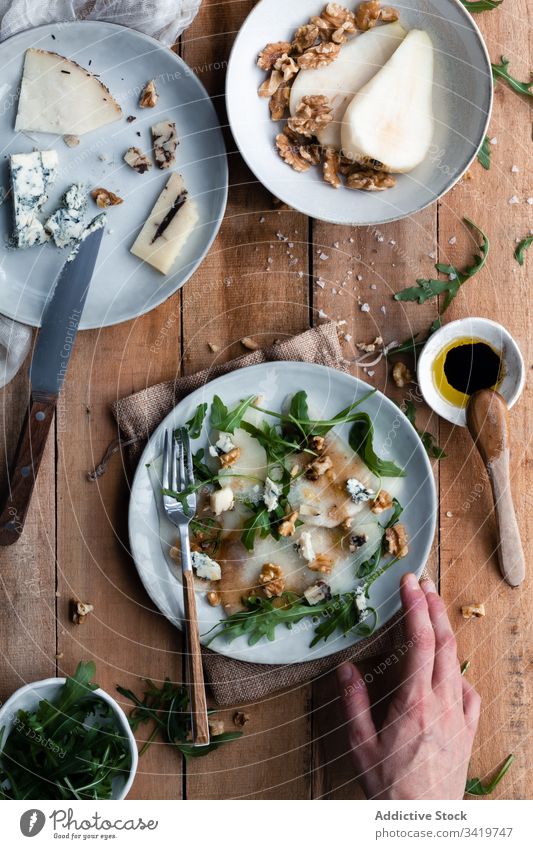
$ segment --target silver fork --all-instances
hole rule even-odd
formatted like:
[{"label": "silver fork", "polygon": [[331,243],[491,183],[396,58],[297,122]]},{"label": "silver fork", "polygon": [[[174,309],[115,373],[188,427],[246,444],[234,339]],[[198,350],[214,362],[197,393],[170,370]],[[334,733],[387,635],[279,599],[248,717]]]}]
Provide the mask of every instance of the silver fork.
[{"label": "silver fork", "polygon": [[[167,518],[178,528],[180,545],[185,616],[185,631],[187,655],[189,663],[189,679],[193,746],[204,746],[210,743],[206,698],[195,596],[194,580],[189,537],[189,523],[196,513],[197,503],[195,491],[184,496],[183,503],[171,495],[163,494],[163,503]],[[194,484],[193,464],[188,432],[185,428],[180,428],[175,435],[172,429],[165,429],[163,457],[163,470],[162,479],[163,489],[182,493]]]}]

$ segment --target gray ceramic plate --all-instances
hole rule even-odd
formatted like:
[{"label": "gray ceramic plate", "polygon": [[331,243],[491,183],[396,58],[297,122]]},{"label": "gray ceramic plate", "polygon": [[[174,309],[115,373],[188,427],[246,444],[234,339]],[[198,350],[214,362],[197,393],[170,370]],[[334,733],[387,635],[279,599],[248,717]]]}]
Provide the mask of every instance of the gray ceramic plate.
[{"label": "gray ceramic plate", "polygon": [[472,162],[485,136],[492,105],[492,79],[490,61],[480,33],[471,16],[458,0],[408,0],[391,4],[400,11],[400,20],[406,29],[424,29],[430,34],[435,50],[435,67],[433,99],[435,126],[431,149],[425,161],[409,174],[400,175],[394,188],[383,192],[373,193],[332,188],[323,181],[319,169],[313,168],[302,174],[294,171],[279,158],[273,141],[281,125],[270,121],[267,101],[257,96],[257,89],[266,76],[256,65],[257,54],[267,42],[290,39],[295,29],[314,15],[319,14],[325,3],[318,0],[261,0],[254,8],[239,31],[230,59],[226,83],[226,102],[231,129],[241,153],[256,176],[275,196],[306,215],[334,223],[357,225],[376,225],[410,216],[439,198],[453,186]]},{"label": "gray ceramic plate", "polygon": [[[153,434],[139,462],[133,483],[129,511],[129,535],[132,555],[146,590],[163,615],[179,627],[183,616],[182,590],[172,561],[166,553],[176,538],[176,530],[158,511],[148,465],[161,455],[164,429],[183,425],[201,402],[211,403],[217,393],[228,407],[251,394],[264,395],[264,407],[277,410],[288,395],[302,389],[307,390],[311,407],[320,418],[328,418],[367,393],[371,387],[362,381],[332,369],[312,364],[292,362],[280,362],[257,365],[220,377],[197,390],[181,402],[163,421]],[[374,447],[379,455],[395,461],[406,469],[406,478],[384,479],[384,485],[398,497],[404,508],[402,520],[409,534],[409,554],[373,584],[370,591],[370,603],[377,609],[381,625],[400,609],[399,578],[405,572],[411,570],[420,575],[429,553],[434,534],[436,517],[436,493],[432,469],[419,437],[404,415],[394,403],[377,391],[360,406],[371,416],[375,428]],[[261,663],[293,663],[329,655],[358,641],[359,637],[334,635],[310,649],[312,634],[308,619],[291,630],[278,626],[274,643],[263,639],[251,648],[243,636],[230,643],[219,637],[210,645],[213,650],[238,659]],[[222,609],[210,607],[204,591],[196,595],[201,634],[206,634],[223,616]],[[194,450],[207,444],[206,424],[202,433],[193,444]],[[336,431],[346,442],[350,425],[345,425]]]},{"label": "gray ceramic plate", "polygon": [[[152,38],[131,29],[105,22],[77,22],[46,25],[14,36],[0,46],[0,113],[1,185],[9,188],[8,154],[52,147],[59,153],[59,174],[46,208],[52,210],[66,187],[76,180],[84,182],[90,187],[103,186],[124,197],[124,203],[109,210],[108,224],[80,326],[85,329],[103,327],[140,316],[160,304],[184,284],[204,258],[219,229],[227,200],[227,165],[225,149],[216,113],[206,92],[194,73],[177,55]],[[122,107],[125,118],[81,137],[81,145],[68,149],[61,137],[43,133],[18,134],[13,130],[25,50],[30,46],[55,51],[98,73]],[[199,207],[200,221],[169,276],[164,276],[128,252],[137,234],[169,176],[155,167],[141,176],[123,163],[123,154],[130,145],[150,150],[150,125],[167,116],[176,122],[180,141],[175,168],[181,175]],[[0,313],[38,327],[45,300],[66,253],[49,244],[25,250],[12,250],[5,242],[0,252]],[[154,78],[161,98],[154,109],[138,109],[139,90],[149,80]],[[0,231],[7,240],[11,231],[11,201],[8,195],[0,207]],[[126,121],[128,115],[137,116],[133,124]],[[99,211],[90,200],[92,214]]]}]

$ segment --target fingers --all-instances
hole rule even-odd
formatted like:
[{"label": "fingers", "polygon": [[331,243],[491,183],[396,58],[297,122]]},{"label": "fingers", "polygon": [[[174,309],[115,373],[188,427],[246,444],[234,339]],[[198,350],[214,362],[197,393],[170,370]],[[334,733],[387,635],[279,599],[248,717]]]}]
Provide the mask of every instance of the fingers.
[{"label": "fingers", "polygon": [[377,739],[377,732],[371,715],[368,691],[365,683],[358,669],[350,661],[340,665],[337,670],[337,681],[344,714],[348,724],[348,732],[350,743],[353,749],[365,744],[374,743]]},{"label": "fingers", "polygon": [[474,737],[476,732],[480,716],[481,698],[473,686],[463,676],[462,680],[463,700],[464,715],[466,723]]},{"label": "fingers", "polygon": [[454,700],[460,700],[462,694],[460,668],[457,657],[457,643],[444,604],[437,592],[433,581],[427,579],[421,582],[421,588],[425,595],[430,619],[435,635],[435,654],[432,681],[433,688],[441,687],[449,693]]},{"label": "fingers", "polygon": [[403,687],[408,691],[420,693],[431,688],[435,651],[435,635],[430,618],[425,594],[421,589],[415,574],[408,573],[402,577],[400,585],[400,593],[404,612],[405,632],[409,647],[406,656],[405,670]]}]

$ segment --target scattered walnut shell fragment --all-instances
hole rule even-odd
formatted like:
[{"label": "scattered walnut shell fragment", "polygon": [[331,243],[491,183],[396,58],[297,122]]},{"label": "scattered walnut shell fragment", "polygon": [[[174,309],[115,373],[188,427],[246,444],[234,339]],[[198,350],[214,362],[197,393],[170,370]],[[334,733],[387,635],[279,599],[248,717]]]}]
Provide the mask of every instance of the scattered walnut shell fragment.
[{"label": "scattered walnut shell fragment", "polygon": [[295,533],[296,527],[296,522],[298,518],[298,511],[293,511],[285,517],[279,526],[279,532],[280,536],[285,537],[291,536]]},{"label": "scattered walnut shell fragment", "polygon": [[481,618],[485,616],[486,614],[485,608],[483,603],[476,603],[472,604],[461,606],[461,612],[464,619]]},{"label": "scattered walnut shell fragment", "polygon": [[400,558],[405,557],[408,553],[408,541],[406,529],[400,522],[391,527],[386,529],[385,534],[385,543],[387,552],[393,556]]},{"label": "scattered walnut shell fragment", "polygon": [[91,195],[96,204],[99,208],[106,208],[123,203],[123,199],[111,191],[99,186],[91,191]]},{"label": "scattered walnut shell fragment", "polygon": [[216,353],[220,351],[220,346],[214,343],[210,342],[207,343],[209,348],[212,353]]},{"label": "scattered walnut shell fragment", "polygon": [[226,453],[220,455],[221,466],[223,469],[230,468],[239,458],[242,450],[238,447],[236,447]]},{"label": "scattered walnut shell fragment", "polygon": [[139,97],[139,106],[143,108],[151,108],[155,107],[159,99],[154,80],[150,80],[145,85]]},{"label": "scattered walnut shell fragment", "polygon": [[240,711],[236,711],[233,717],[233,722],[235,726],[239,728],[244,727],[245,724],[249,722],[251,718],[250,714]]},{"label": "scattered walnut shell fragment", "polygon": [[240,340],[242,345],[249,350],[258,350],[260,347],[259,343],[250,337],[245,337]]},{"label": "scattered walnut shell fragment", "polygon": [[282,595],[285,585],[282,569],[277,565],[272,563],[267,563],[263,565],[259,578],[259,582],[266,597],[269,598],[278,597]]},{"label": "scattered walnut shell fragment", "polygon": [[345,184],[347,188],[368,191],[382,191],[394,187],[397,181],[387,172],[383,171],[361,170],[356,170],[348,175]]},{"label": "scattered walnut shell fragment", "polygon": [[321,553],[316,556],[314,560],[308,564],[308,569],[312,571],[321,572],[319,573],[327,574],[331,573],[333,564],[333,558],[326,554]]},{"label": "scattered walnut shell fragment", "polygon": [[339,176],[339,171],[341,160],[339,152],[333,148],[329,147],[324,151],[323,170],[323,179],[335,188],[341,187],[341,180]]},{"label": "scattered walnut shell fragment", "polygon": [[80,137],[76,135],[71,134],[63,135],[63,140],[65,144],[69,147],[74,147],[80,145]]},{"label": "scattered walnut shell fragment", "polygon": [[71,606],[71,621],[75,624],[79,625],[83,624],[88,615],[94,610],[94,606],[89,603],[76,600],[72,600],[70,604]]},{"label": "scattered walnut shell fragment", "polygon": [[271,43],[267,44],[263,50],[259,54],[257,61],[258,67],[265,71],[269,71],[273,69],[276,63],[283,55],[287,55],[291,50],[291,42],[281,41],[279,42]]},{"label": "scattered walnut shell fragment", "polygon": [[304,70],[315,69],[329,65],[336,59],[339,53],[341,45],[333,42],[323,42],[311,48],[298,57],[296,61],[300,70]]},{"label": "scattered walnut shell fragment", "polygon": [[287,125],[290,130],[307,138],[313,137],[322,129],[330,123],[332,119],[332,110],[328,98],[322,95],[308,95],[303,97],[298,106],[294,115],[287,120]]},{"label": "scattered walnut shell fragment", "polygon": [[371,512],[375,514],[379,514],[386,510],[391,508],[393,504],[393,500],[391,495],[388,491],[381,489],[376,498],[370,502],[370,506]]},{"label": "scattered walnut shell fragment", "polygon": [[221,594],[216,591],[211,591],[206,594],[207,602],[213,607],[219,606],[221,603]]},{"label": "scattered walnut shell fragment", "polygon": [[402,362],[398,362],[394,364],[392,371],[392,377],[397,387],[402,388],[413,381],[413,376],[408,367]]}]

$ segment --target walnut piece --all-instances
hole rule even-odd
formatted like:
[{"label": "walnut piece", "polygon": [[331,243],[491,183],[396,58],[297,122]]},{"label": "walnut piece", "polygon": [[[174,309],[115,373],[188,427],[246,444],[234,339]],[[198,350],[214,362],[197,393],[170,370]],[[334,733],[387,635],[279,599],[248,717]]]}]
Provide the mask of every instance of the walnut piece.
[{"label": "walnut piece", "polygon": [[240,340],[242,345],[249,350],[258,350],[260,347],[259,343],[254,340],[250,337],[244,337]]},{"label": "walnut piece", "polygon": [[381,12],[381,5],[379,0],[367,0],[367,2],[362,2],[357,9],[355,13],[355,21],[357,28],[363,31],[366,31],[375,26],[380,18]]},{"label": "walnut piece", "polygon": [[475,603],[473,604],[465,605],[461,607],[461,612],[464,619],[481,618],[486,615],[485,608],[483,603]]},{"label": "walnut piece", "polygon": [[301,54],[313,46],[314,46],[319,36],[319,28],[315,23],[310,23],[299,27],[296,31],[292,44],[292,49]]},{"label": "walnut piece", "polygon": [[145,85],[140,95],[139,102],[139,106],[143,108],[151,108],[155,107],[159,99],[154,80],[150,80]]},{"label": "walnut piece", "polygon": [[370,504],[371,512],[375,514],[379,514],[388,509],[392,508],[393,500],[391,495],[388,491],[381,489],[376,498],[371,501]]},{"label": "walnut piece", "polygon": [[148,156],[137,147],[130,147],[124,155],[124,161],[132,168],[141,174],[144,173],[152,167],[152,163]]},{"label": "walnut piece", "polygon": [[398,20],[400,16],[400,14],[398,10],[392,7],[382,7],[380,15],[380,20],[385,23],[394,22]]},{"label": "walnut piece", "polygon": [[325,447],[325,437],[317,435],[311,437],[308,444],[310,449],[318,453],[322,453]]},{"label": "walnut piece", "polygon": [[328,455],[318,458],[313,461],[307,466],[305,474],[306,478],[313,481],[317,480],[327,472],[333,465],[331,458]]},{"label": "walnut piece", "polygon": [[260,97],[270,98],[275,94],[280,86],[283,82],[283,75],[279,70],[274,69],[269,76],[261,85],[258,90],[258,93]]},{"label": "walnut piece", "polygon": [[324,151],[323,170],[323,177],[325,181],[337,189],[341,184],[341,180],[339,176],[340,158],[339,152],[333,148],[329,147]]},{"label": "walnut piece", "polygon": [[316,136],[316,133],[332,121],[332,110],[328,98],[322,95],[308,95],[303,97],[299,104],[293,117],[289,118],[287,124],[289,129],[308,138]]},{"label": "walnut piece", "polygon": [[322,18],[336,28],[338,28],[348,23],[352,27],[351,32],[355,31],[355,14],[339,3],[330,2],[326,6],[321,15]]},{"label": "walnut piece", "polygon": [[398,362],[394,364],[392,371],[392,377],[397,387],[402,388],[413,381],[413,375],[407,366],[402,362]]},{"label": "walnut piece", "polygon": [[106,208],[123,203],[123,199],[111,191],[99,186],[91,191],[91,195],[98,207],[102,208]]},{"label": "walnut piece", "polygon": [[405,528],[401,523],[397,523],[392,527],[387,529],[385,533],[385,544],[388,553],[395,557],[402,558],[408,554],[407,535]]},{"label": "walnut piece", "polygon": [[76,135],[71,134],[63,135],[63,140],[65,144],[69,147],[74,147],[80,145],[80,137]]},{"label": "walnut piece", "polygon": [[312,571],[314,571],[322,573],[327,574],[331,573],[334,560],[330,556],[323,553],[316,555],[314,560],[308,564],[308,568]]},{"label": "walnut piece", "polygon": [[83,624],[88,615],[94,610],[94,606],[89,603],[76,600],[71,600],[71,621],[75,624],[79,625]]},{"label": "walnut piece", "polygon": [[282,74],[283,81],[287,82],[293,78],[298,73],[299,69],[294,59],[285,54],[276,61],[274,68]]},{"label": "walnut piece", "polygon": [[211,737],[219,736],[224,733],[225,727],[223,721],[210,716],[208,719],[208,725]]},{"label": "walnut piece", "polygon": [[241,452],[239,447],[235,447],[228,452],[220,455],[221,467],[224,469],[229,468],[239,459]]},{"label": "walnut piece", "polygon": [[325,42],[312,47],[297,58],[298,67],[302,70],[314,69],[327,66],[337,58],[340,50],[340,45],[333,42]]},{"label": "walnut piece", "polygon": [[259,54],[257,61],[258,67],[266,71],[272,70],[279,59],[290,52],[291,48],[291,42],[281,41],[279,42],[271,43],[267,44],[263,50]]},{"label": "walnut piece", "polygon": [[301,155],[301,146],[292,142],[285,133],[281,133],[276,136],[275,141],[276,147],[282,159],[293,168],[296,172],[303,172],[308,170],[310,166],[310,161]]},{"label": "walnut piece", "polygon": [[267,563],[263,565],[259,578],[259,582],[262,587],[264,594],[268,598],[278,597],[282,595],[285,585],[282,569],[274,563]]},{"label": "walnut piece", "polygon": [[233,717],[233,722],[235,726],[239,728],[244,727],[245,724],[250,721],[251,717],[248,713],[240,711],[236,711]]},{"label": "walnut piece", "polygon": [[210,605],[214,607],[221,605],[221,594],[216,591],[211,591],[206,594],[207,601]]},{"label": "walnut piece", "polygon": [[293,511],[285,517],[283,521],[279,524],[279,533],[282,537],[286,537],[291,536],[295,533],[296,527],[295,523],[298,518],[298,511]]},{"label": "walnut piece", "polygon": [[360,170],[355,170],[347,176],[345,184],[347,188],[368,191],[382,191],[396,186],[396,180],[388,173],[384,171]]},{"label": "walnut piece", "polygon": [[277,121],[283,119],[289,106],[290,96],[290,86],[286,83],[282,83],[270,98],[269,103],[270,114],[273,121]]}]

